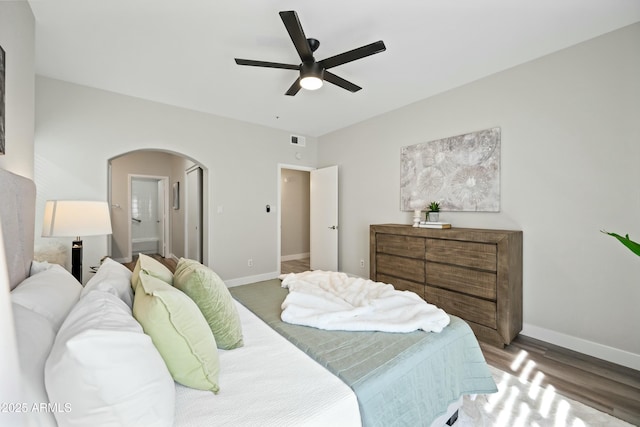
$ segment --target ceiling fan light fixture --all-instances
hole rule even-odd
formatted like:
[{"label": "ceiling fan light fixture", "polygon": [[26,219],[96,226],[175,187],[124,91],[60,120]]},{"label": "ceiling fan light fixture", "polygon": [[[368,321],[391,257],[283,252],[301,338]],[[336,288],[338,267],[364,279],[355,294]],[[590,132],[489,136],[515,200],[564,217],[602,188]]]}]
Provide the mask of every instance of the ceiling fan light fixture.
[{"label": "ceiling fan light fixture", "polygon": [[299,19],[295,11],[281,11],[279,14],[301,61],[300,65],[235,58],[235,62],[239,65],[294,70],[299,70],[299,76],[291,85],[285,93],[286,96],[295,96],[301,89],[316,90],[322,87],[325,80],[330,83],[353,93],[363,89],[327,70],[384,51],[386,48],[382,40],[317,61],[314,57],[314,53],[321,43],[316,39],[306,37]]},{"label": "ceiling fan light fixture", "polygon": [[314,62],[312,63],[303,63],[301,66],[301,71],[300,86],[305,89],[310,90],[316,90],[322,87],[323,83],[323,77],[324,71],[322,67],[320,67],[318,63]]},{"label": "ceiling fan light fixture", "polygon": [[300,79],[300,86],[305,89],[310,90],[316,90],[322,87],[323,83],[323,80],[317,77],[313,76],[307,76]]}]

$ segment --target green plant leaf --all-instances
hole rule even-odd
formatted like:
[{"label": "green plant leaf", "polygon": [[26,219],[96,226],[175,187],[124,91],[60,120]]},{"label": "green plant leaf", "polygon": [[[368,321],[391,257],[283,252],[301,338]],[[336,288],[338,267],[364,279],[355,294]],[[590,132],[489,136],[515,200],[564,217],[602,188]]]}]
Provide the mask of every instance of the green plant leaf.
[{"label": "green plant leaf", "polygon": [[640,244],[630,239],[628,233],[624,238],[620,235],[615,233],[611,233],[604,230],[601,230],[602,233],[607,234],[615,238],[637,255],[640,256]]}]

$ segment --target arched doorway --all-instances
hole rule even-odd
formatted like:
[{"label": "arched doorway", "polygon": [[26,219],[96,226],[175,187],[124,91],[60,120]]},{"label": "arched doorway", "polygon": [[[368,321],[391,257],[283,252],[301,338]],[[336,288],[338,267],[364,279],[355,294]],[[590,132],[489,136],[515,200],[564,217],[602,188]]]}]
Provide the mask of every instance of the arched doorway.
[{"label": "arched doorway", "polygon": [[[147,149],[128,152],[108,160],[108,199],[111,205],[111,216],[113,232],[110,239],[110,252],[113,259],[122,262],[131,262],[134,255],[139,252],[152,253],[156,247],[158,254],[175,259],[198,256],[201,263],[205,259],[208,252],[208,239],[205,238],[208,225],[205,219],[208,170],[200,163],[179,153]],[[188,171],[201,170],[198,188],[189,188],[194,186],[194,179],[188,179]],[[154,224],[145,226],[144,221],[151,221],[165,224],[166,233],[162,234],[161,227],[154,227]],[[145,196],[144,189],[152,187],[161,197]],[[153,185],[131,186],[136,179],[157,184]],[[189,239],[198,239],[199,254],[195,255],[193,250],[194,244]],[[188,228],[193,221],[200,221],[196,232]],[[139,229],[144,231],[145,235],[133,233]],[[160,235],[156,236],[150,230],[159,230]],[[160,218],[155,218],[150,212],[159,213]],[[194,197],[198,203],[193,203]]]}]

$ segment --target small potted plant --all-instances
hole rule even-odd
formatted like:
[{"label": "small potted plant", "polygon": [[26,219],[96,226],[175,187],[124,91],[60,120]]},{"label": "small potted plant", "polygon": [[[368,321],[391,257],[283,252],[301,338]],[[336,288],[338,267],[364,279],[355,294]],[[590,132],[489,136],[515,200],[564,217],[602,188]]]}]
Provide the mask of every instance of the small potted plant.
[{"label": "small potted plant", "polygon": [[429,223],[430,222],[438,222],[439,220],[440,203],[438,202],[432,201],[428,206],[429,211],[427,215]]}]

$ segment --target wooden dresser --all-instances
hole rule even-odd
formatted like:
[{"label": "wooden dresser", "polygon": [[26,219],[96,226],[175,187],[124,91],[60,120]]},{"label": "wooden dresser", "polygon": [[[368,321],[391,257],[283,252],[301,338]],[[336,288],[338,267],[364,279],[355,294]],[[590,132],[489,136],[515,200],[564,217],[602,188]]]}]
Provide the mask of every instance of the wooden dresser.
[{"label": "wooden dresser", "polygon": [[448,313],[463,318],[471,327],[478,339],[499,346],[509,344],[522,329],[522,231],[460,228],[442,229],[415,228],[410,225],[385,224],[370,226],[370,278],[375,281],[393,284],[396,289],[413,291],[429,302],[443,309]]}]

